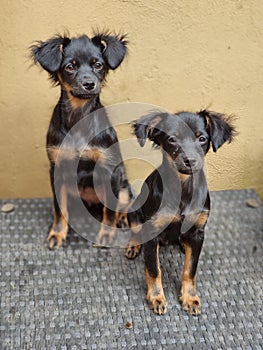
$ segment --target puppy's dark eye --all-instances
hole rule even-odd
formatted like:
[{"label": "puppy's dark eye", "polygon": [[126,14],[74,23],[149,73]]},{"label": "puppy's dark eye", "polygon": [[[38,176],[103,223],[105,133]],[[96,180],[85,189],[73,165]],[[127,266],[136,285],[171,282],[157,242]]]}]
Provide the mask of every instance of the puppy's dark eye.
[{"label": "puppy's dark eye", "polygon": [[207,142],[207,138],[205,136],[201,135],[200,137],[199,135],[199,142],[202,146],[203,145]]},{"label": "puppy's dark eye", "polygon": [[97,61],[93,63],[93,68],[99,71],[103,69],[103,64],[101,62]]},{"label": "puppy's dark eye", "polygon": [[171,136],[168,138],[168,142],[172,147],[173,153],[175,153],[179,151],[180,149],[180,147],[175,136]]},{"label": "puppy's dark eye", "polygon": [[168,142],[172,145],[176,145],[177,143],[176,137],[175,136],[171,136],[168,138]]},{"label": "puppy's dark eye", "polygon": [[73,72],[75,70],[75,66],[71,63],[70,63],[65,66],[65,70],[68,72]]}]

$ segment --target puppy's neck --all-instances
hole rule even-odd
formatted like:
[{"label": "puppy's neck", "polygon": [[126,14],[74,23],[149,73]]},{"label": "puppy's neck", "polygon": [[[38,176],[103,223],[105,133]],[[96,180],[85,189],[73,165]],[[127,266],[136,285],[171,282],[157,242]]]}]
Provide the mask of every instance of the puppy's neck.
[{"label": "puppy's neck", "polygon": [[95,96],[88,99],[84,99],[78,98],[73,96],[70,91],[65,90],[61,87],[61,98],[63,102],[67,105],[68,110],[77,111],[75,112],[80,113],[81,111],[90,112],[91,112],[96,109],[96,104],[100,106],[97,108],[101,107],[99,96],[100,95],[95,95]]},{"label": "puppy's neck", "polygon": [[72,109],[75,110],[79,109],[83,109],[84,108],[86,104],[90,104],[93,100],[94,99],[80,99],[75,97],[70,93],[72,92],[67,92],[67,97]]},{"label": "puppy's neck", "polygon": [[178,172],[179,177],[181,181],[181,183],[183,183],[188,180],[189,180],[192,175],[190,174],[186,174]]},{"label": "puppy's neck", "polygon": [[192,175],[191,174],[187,174],[181,173],[179,172],[177,167],[175,163],[170,156],[167,155],[166,152],[163,152],[163,162],[162,164],[166,171],[173,175],[173,177],[179,178],[182,183],[188,180],[189,180]]},{"label": "puppy's neck", "polygon": [[95,96],[92,98],[87,100],[85,99],[80,99],[76,98],[66,91],[61,88],[61,96],[59,102],[60,107],[63,120],[67,129],[69,129],[77,123],[78,121],[87,116],[94,111],[102,107],[99,96]]},{"label": "puppy's neck", "polygon": [[175,163],[170,156],[167,155],[166,152],[163,152],[163,165],[166,169],[167,172],[172,172],[173,176],[180,179],[182,185],[187,182],[191,182],[195,173],[197,176],[199,174],[203,172],[203,169],[198,170],[193,174],[194,173],[188,174],[187,174],[179,172],[177,167]]}]

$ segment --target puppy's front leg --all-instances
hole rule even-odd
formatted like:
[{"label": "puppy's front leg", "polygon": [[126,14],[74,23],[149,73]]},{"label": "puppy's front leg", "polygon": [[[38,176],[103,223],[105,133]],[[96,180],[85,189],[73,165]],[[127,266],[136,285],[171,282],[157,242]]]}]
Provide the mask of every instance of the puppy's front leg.
[{"label": "puppy's front leg", "polygon": [[196,274],[197,266],[204,238],[204,229],[196,229],[192,232],[189,232],[183,235],[181,242],[183,248],[185,252],[184,267],[182,277],[182,282],[180,300],[182,304],[183,309],[192,315],[199,315],[201,312],[201,304],[199,296],[197,295],[196,284]]},{"label": "puppy's front leg", "polygon": [[[68,211],[67,204],[68,206],[67,190],[65,185],[61,185],[60,189],[57,194],[54,189],[53,181],[51,181],[52,185],[53,194],[54,202],[54,220],[48,236],[48,246],[50,249],[59,248],[62,246],[63,242],[65,242],[67,237],[68,231]],[[60,196],[59,201],[56,197],[56,194]],[[51,171],[52,173],[52,168]]]},{"label": "puppy's front leg", "polygon": [[144,244],[144,252],[146,275],[146,280],[148,291],[147,289],[147,294],[146,298],[149,306],[155,313],[161,315],[166,313],[167,309],[167,304],[164,293],[162,285],[160,264],[159,261],[159,245],[156,239],[154,239]]}]

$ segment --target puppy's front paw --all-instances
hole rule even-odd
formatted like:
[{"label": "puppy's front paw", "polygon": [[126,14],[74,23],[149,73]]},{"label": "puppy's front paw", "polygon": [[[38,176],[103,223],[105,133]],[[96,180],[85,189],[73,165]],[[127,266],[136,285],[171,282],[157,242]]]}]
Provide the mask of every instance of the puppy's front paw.
[{"label": "puppy's front paw", "polygon": [[193,295],[192,295],[188,293],[185,293],[180,296],[180,301],[182,305],[182,308],[191,315],[198,316],[201,312],[201,304],[200,299],[197,294]]},{"label": "puppy's front paw", "polygon": [[68,232],[62,231],[57,232],[53,229],[51,229],[48,236],[47,241],[48,239],[48,248],[52,250],[54,249],[58,249],[63,246],[66,241],[67,233]]},{"label": "puppy's front paw", "polygon": [[140,254],[141,250],[141,246],[140,244],[138,245],[133,245],[129,243],[127,247],[126,247],[124,252],[125,256],[129,259],[134,259]]},{"label": "puppy's front paw", "polygon": [[116,228],[114,227],[107,226],[102,224],[102,225],[97,237],[97,244],[101,246],[107,247],[111,245],[113,243],[116,233]]},{"label": "puppy's front paw", "polygon": [[127,213],[120,213],[118,216],[117,227],[123,229],[125,229],[129,227],[127,216]]},{"label": "puppy's front paw", "polygon": [[167,303],[164,294],[154,295],[150,295],[152,294],[146,296],[148,297],[146,298],[150,309],[153,309],[154,313],[161,315],[165,314],[167,311]]}]

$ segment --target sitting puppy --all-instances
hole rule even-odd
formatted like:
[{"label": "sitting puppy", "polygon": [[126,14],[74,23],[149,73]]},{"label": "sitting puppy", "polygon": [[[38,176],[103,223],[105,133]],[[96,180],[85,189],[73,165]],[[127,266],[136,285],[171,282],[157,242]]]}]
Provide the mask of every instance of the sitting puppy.
[{"label": "sitting puppy", "polygon": [[139,119],[134,125],[134,130],[139,143],[143,147],[147,138],[161,149],[163,156],[162,165],[150,174],[144,183],[140,194],[133,204],[133,208],[128,215],[132,236],[125,253],[128,258],[135,258],[139,253],[143,242],[146,272],[147,292],[147,300],[150,307],[158,314],[166,314],[167,304],[162,285],[160,264],[158,255],[159,251],[159,244],[176,243],[180,245],[185,255],[180,299],[183,309],[193,316],[201,313],[201,304],[196,289],[196,270],[204,238],[204,231],[210,211],[210,199],[206,180],[203,168],[204,158],[209,149],[211,144],[214,152],[227,141],[232,142],[235,131],[231,123],[232,118],[216,113],[204,110],[196,114],[185,112],[176,114],[154,113]]},{"label": "sitting puppy", "polygon": [[[118,216],[119,197],[124,201],[123,206],[127,204],[131,195],[130,189],[122,159],[115,130],[111,125],[105,110],[98,111],[102,106],[100,99],[100,93],[107,74],[109,70],[115,70],[121,63],[126,55],[127,43],[124,36],[102,33],[90,38],[85,35],[75,38],[59,35],[44,42],[41,41],[31,47],[31,52],[34,62],[40,64],[48,73],[55,84],[60,84],[61,90],[61,95],[53,113],[47,134],[47,152],[50,163],[50,177],[54,200],[54,221],[48,236],[49,248],[59,248],[66,239],[68,234],[69,206],[69,196],[73,194],[81,197],[86,206],[100,206],[102,221],[97,243],[104,245],[110,244],[115,234]],[[68,162],[67,169],[71,169],[70,163],[77,159],[78,167],[75,174],[71,174],[63,170],[63,166]],[[55,180],[55,168],[62,169],[59,181]],[[81,120],[85,120],[74,133],[75,138],[70,133]],[[77,192],[71,189],[77,181]],[[94,178],[96,182],[96,188],[94,188]],[[115,145],[113,150],[110,146]]]}]

